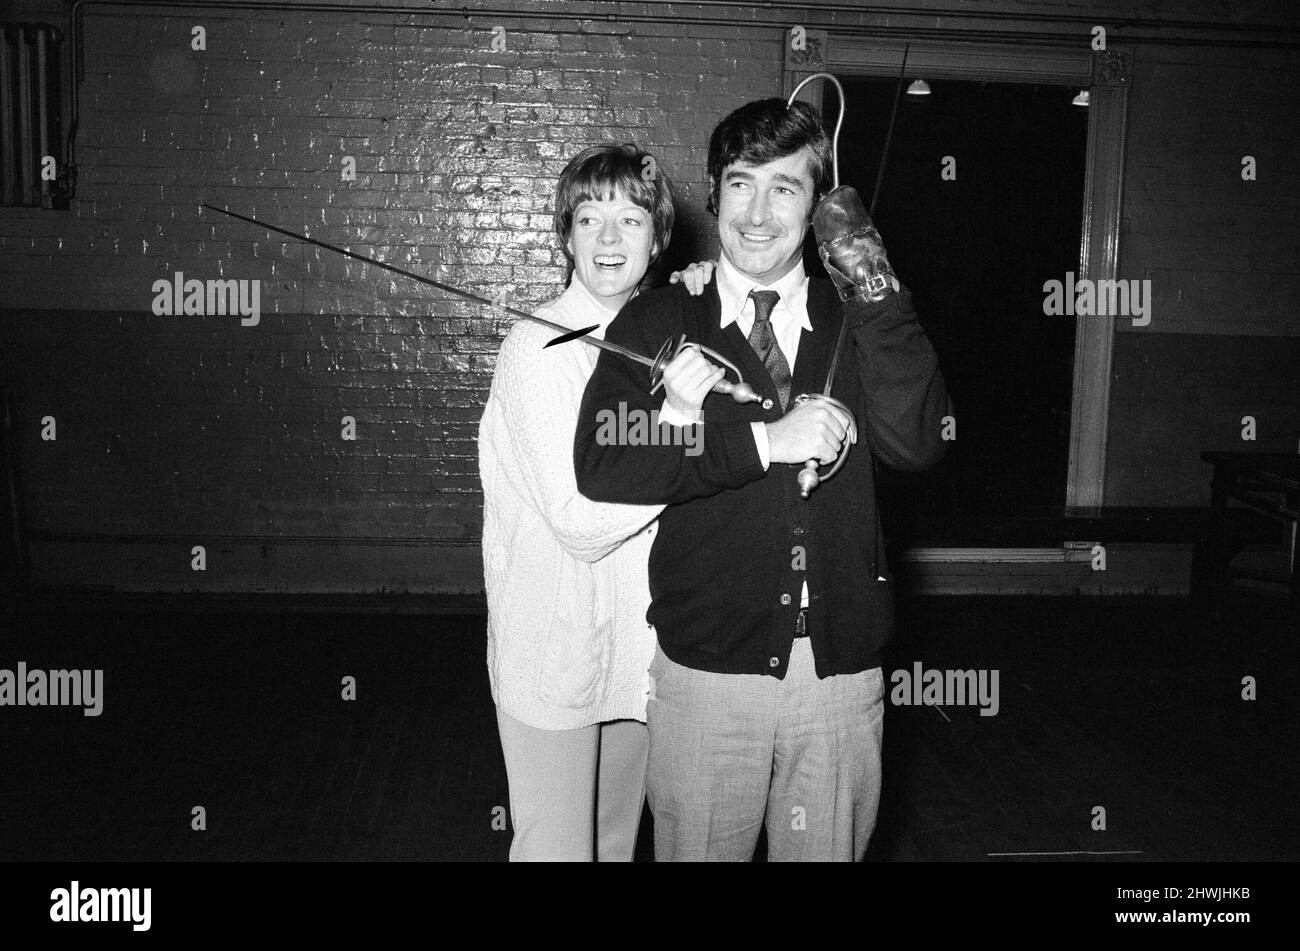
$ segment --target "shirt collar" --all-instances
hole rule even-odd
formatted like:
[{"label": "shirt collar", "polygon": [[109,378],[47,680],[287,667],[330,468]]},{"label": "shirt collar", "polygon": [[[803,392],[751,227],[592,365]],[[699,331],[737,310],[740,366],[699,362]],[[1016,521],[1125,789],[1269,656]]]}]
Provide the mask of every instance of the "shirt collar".
[{"label": "shirt collar", "polygon": [[808,280],[802,259],[788,272],[773,284],[760,284],[743,274],[730,263],[725,254],[720,254],[715,276],[721,305],[721,328],[725,329],[729,324],[734,322],[749,308],[748,312],[752,317],[753,307],[748,296],[752,289],[775,290],[781,295],[773,315],[785,312],[803,329],[812,332],[812,327],[807,311]]}]

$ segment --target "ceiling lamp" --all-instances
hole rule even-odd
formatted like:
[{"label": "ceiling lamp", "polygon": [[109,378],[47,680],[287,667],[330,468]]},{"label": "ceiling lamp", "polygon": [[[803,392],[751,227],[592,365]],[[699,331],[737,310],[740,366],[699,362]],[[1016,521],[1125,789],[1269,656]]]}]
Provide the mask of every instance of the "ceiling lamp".
[{"label": "ceiling lamp", "polygon": [[1090,104],[1090,92],[1086,89],[1081,89],[1072,101],[1072,105],[1080,107],[1088,107]]},{"label": "ceiling lamp", "polygon": [[926,96],[931,94],[931,89],[926,81],[918,79],[912,82],[907,89],[907,94],[914,96]]}]

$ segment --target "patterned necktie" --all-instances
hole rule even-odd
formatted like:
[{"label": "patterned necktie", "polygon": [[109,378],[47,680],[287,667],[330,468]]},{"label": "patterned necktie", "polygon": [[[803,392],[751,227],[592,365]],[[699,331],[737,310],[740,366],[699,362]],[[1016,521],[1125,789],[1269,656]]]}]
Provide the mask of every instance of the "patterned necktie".
[{"label": "patterned necktie", "polygon": [[780,297],[779,292],[752,290],[749,295],[755,306],[754,322],[748,340],[768,371],[777,388],[783,412],[789,402],[791,391],[791,373],[789,365],[776,339],[770,318],[772,312]]}]

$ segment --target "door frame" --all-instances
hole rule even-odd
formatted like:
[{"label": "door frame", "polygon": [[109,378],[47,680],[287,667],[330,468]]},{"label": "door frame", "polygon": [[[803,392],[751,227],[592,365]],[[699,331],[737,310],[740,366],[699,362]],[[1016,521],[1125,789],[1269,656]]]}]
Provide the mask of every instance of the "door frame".
[{"label": "door frame", "polygon": [[[1078,280],[1115,280],[1118,276],[1131,51],[1116,48],[1095,52],[1086,46],[1037,45],[1020,42],[965,42],[955,30],[952,39],[910,43],[905,77],[1033,84],[1052,84],[1090,90],[1090,100]],[[1069,509],[1095,508],[1104,505],[1107,443],[1115,317],[1111,316],[1076,317],[1070,440],[1065,506]],[[898,77],[905,45],[901,40],[835,35],[827,31],[807,31],[805,48],[795,51],[787,40],[782,84],[786,96],[809,74],[824,71],[840,76]],[[827,83],[813,83],[801,90],[799,98],[822,111]],[[880,117],[882,138],[888,118]]]}]

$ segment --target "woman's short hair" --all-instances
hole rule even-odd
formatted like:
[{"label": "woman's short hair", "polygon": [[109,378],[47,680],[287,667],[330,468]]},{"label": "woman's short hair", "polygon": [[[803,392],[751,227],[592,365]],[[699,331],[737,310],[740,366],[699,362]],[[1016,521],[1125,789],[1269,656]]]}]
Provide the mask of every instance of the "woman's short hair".
[{"label": "woman's short hair", "polygon": [[794,154],[805,147],[811,148],[810,169],[818,198],[830,188],[833,157],[830,140],[822,126],[817,111],[805,103],[797,101],[787,107],[786,101],[778,97],[748,103],[732,112],[715,127],[710,139],[708,158],[708,172],[710,180],[709,211],[717,216],[722,175],[729,166],[737,162],[759,165]]},{"label": "woman's short hair", "polygon": [[574,157],[561,173],[557,186],[554,214],[555,229],[564,253],[572,260],[568,247],[575,209],[584,201],[613,199],[619,192],[651,215],[654,241],[650,261],[652,265],[669,245],[674,221],[674,210],[671,181],[654,157],[630,143],[621,145],[611,143],[587,148]]}]

